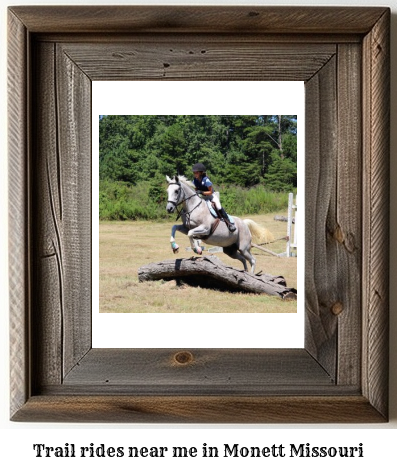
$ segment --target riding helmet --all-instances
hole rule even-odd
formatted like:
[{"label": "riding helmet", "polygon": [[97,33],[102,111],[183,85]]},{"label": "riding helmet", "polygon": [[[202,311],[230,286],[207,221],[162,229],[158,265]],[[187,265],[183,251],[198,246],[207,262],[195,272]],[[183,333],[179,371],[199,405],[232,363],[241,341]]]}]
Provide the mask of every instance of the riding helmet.
[{"label": "riding helmet", "polygon": [[197,163],[193,165],[192,170],[194,172],[206,172],[206,167],[201,163]]}]

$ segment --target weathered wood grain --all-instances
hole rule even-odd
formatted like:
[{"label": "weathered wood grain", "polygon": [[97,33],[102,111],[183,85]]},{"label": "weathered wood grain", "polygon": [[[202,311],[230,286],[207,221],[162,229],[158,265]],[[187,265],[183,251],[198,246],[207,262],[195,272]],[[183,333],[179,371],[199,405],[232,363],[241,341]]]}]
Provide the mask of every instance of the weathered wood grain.
[{"label": "weathered wood grain", "polygon": [[82,33],[128,33],[132,32],[156,34],[174,32],[181,34],[199,34],[213,32],[218,34],[231,33],[236,35],[241,33],[278,34],[324,34],[365,33],[370,31],[374,23],[385,12],[383,7],[326,7],[304,7],[300,6],[270,7],[265,8],[256,6],[249,7],[217,6],[208,7],[198,6],[179,6],[173,7],[159,6],[136,6],[132,9],[127,6],[79,6],[36,7],[20,6],[11,8],[31,32]]},{"label": "weathered wood grain", "polygon": [[63,376],[62,358],[63,352],[64,287],[63,264],[64,249],[63,245],[61,217],[62,200],[57,118],[55,80],[55,49],[53,44],[43,44],[35,48],[35,56],[37,64],[33,92],[39,106],[34,106],[33,132],[35,136],[33,152],[35,156],[35,164],[32,170],[32,178],[35,183],[32,195],[32,206],[35,216],[32,223],[34,238],[34,254],[32,262],[34,277],[39,283],[33,283],[35,287],[32,291],[33,311],[41,313],[32,325],[32,349],[35,353],[35,360],[33,364],[34,389],[38,384],[60,384]]},{"label": "weathered wood grain", "polygon": [[337,320],[332,311],[334,303],[338,301],[337,292],[338,275],[334,247],[338,242],[328,235],[335,223],[335,183],[337,167],[336,96],[336,60],[334,56],[306,85],[306,124],[305,209],[306,213],[305,242],[305,287],[306,323],[305,346],[333,377],[336,373],[337,339]]},{"label": "weathered wood grain", "polygon": [[[381,8],[234,7],[230,8],[182,7],[12,7],[9,11],[9,98],[11,349],[11,418],[19,421],[230,422],[379,422],[387,420],[388,284],[388,240],[389,9]],[[91,350],[90,345],[90,204],[90,86],[93,79],[225,80],[304,79],[306,83],[306,170],[306,349],[299,351],[221,351]]]},{"label": "weathered wood grain", "polygon": [[299,395],[297,384],[312,391],[321,386],[325,388],[334,384],[333,380],[318,363],[314,361],[308,352],[303,349],[267,349],[265,356],[263,349],[189,349],[183,348],[183,338],[178,349],[92,349],[65,378],[63,387],[68,387],[70,391],[78,392],[82,386],[97,386],[104,393],[129,385],[136,394],[143,391],[152,393],[173,392],[179,391],[180,394],[210,393],[216,390],[225,394],[247,393],[254,394],[263,394],[263,390],[270,389],[274,395],[284,394],[287,386]]},{"label": "weathered wood grain", "polygon": [[33,294],[36,312],[40,312],[40,322],[34,323],[33,347],[39,360],[34,367],[36,382],[40,384],[60,384],[63,377],[91,347],[91,333],[88,327],[91,315],[91,247],[90,243],[91,225],[91,187],[87,182],[91,180],[90,129],[78,130],[79,123],[90,121],[90,81],[66,56],[58,53],[54,44],[40,43],[35,46],[35,57],[38,65],[36,69],[34,94],[39,106],[35,106],[35,165],[33,174],[36,184],[33,196],[35,244],[34,271],[40,282]]},{"label": "weathered wood grain", "polygon": [[362,306],[362,264],[363,250],[362,232],[363,222],[362,201],[363,197],[362,180],[363,171],[362,164],[362,118],[361,89],[362,59],[361,48],[357,45],[338,45],[338,62],[337,66],[339,86],[337,90],[337,124],[338,142],[336,196],[336,211],[334,226],[330,228],[330,234],[337,242],[335,246],[337,259],[336,270],[338,275],[337,298],[333,300],[337,310],[333,313],[338,321],[338,329],[337,384],[359,384],[361,375],[361,362],[362,340],[361,328]]},{"label": "weathered wood grain", "polygon": [[314,396],[254,397],[240,396],[230,397],[224,395],[184,396],[177,395],[163,396],[105,395],[71,395],[33,397],[14,417],[15,421],[65,422],[112,423],[123,422],[132,423],[227,423],[231,424],[244,423],[248,424],[263,423],[291,424],[316,423],[378,423],[386,420],[372,406],[369,401],[358,395],[334,396]]},{"label": "weathered wood grain", "polygon": [[[77,32],[72,34],[65,32],[38,32],[34,34],[35,40],[39,42],[51,42],[64,45],[77,44],[86,44],[88,39],[94,44],[118,45],[146,43],[156,47],[168,42],[180,46],[184,44],[194,45],[196,46],[201,43],[211,44],[213,41],[225,44],[229,42],[236,43],[236,36],[233,32],[225,33],[216,32],[216,27],[213,32],[209,32],[197,34],[181,34],[177,32],[170,32],[158,34],[139,33],[132,30],[128,32],[119,32],[111,34],[104,32],[91,33]],[[289,33],[289,34],[266,33],[266,34],[256,32],[242,31],[238,36],[238,43],[242,45],[248,43],[252,43],[266,45],[272,44],[276,46],[287,43],[291,45],[302,44],[307,44],[329,46],[336,48],[338,44],[346,43],[353,44],[361,44],[363,33],[342,33],[340,34],[331,32],[326,35],[318,33],[310,34]]]},{"label": "weathered wood grain", "polygon": [[[84,356],[91,347],[91,188],[91,128],[81,123],[91,123],[91,81],[83,71],[74,64],[63,52],[61,47],[57,47],[55,67],[57,72],[56,77],[58,146],[60,170],[60,187],[63,209],[59,216],[62,227],[63,246],[64,250],[62,266],[64,280],[63,293],[64,307],[63,320],[64,336],[63,343],[64,347],[63,360],[64,375]],[[56,174],[52,174],[52,178],[56,180]]]},{"label": "weathered wood grain", "polygon": [[9,157],[8,161],[9,171],[8,179],[9,189],[9,290],[10,317],[10,359],[11,363],[10,386],[11,395],[10,400],[10,409],[12,415],[27,401],[30,394],[30,381],[29,372],[30,354],[29,347],[30,285],[30,241],[29,198],[26,190],[29,186],[28,141],[28,126],[26,120],[26,116],[28,112],[28,98],[27,67],[26,60],[29,46],[26,28],[21,23],[13,14],[8,14],[8,35],[9,39],[8,58],[8,147]]},{"label": "weathered wood grain", "polygon": [[389,29],[390,13],[388,9],[364,40],[363,114],[364,198],[364,211],[363,238],[365,242],[363,256],[363,311],[362,324],[364,349],[362,366],[363,392],[373,405],[386,416],[388,412],[388,363],[389,333],[389,221],[389,151],[390,141],[389,128],[383,124],[389,122],[390,110],[390,61],[389,57],[390,43]]},{"label": "weathered wood grain", "polygon": [[142,38],[132,38],[125,44],[64,44],[64,52],[93,80],[265,80],[293,80],[308,81],[336,52],[335,44],[265,44],[258,48],[254,41],[241,43],[237,38],[204,39],[200,40],[187,38],[182,44],[166,36],[154,44]]}]

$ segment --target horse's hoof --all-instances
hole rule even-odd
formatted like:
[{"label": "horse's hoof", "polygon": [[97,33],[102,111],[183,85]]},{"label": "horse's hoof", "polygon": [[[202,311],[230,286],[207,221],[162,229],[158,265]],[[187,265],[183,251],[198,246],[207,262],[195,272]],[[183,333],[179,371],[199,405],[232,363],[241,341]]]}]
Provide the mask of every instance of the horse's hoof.
[{"label": "horse's hoof", "polygon": [[194,248],[193,250],[196,254],[201,255],[202,255],[203,251],[202,251],[201,247],[197,248]]},{"label": "horse's hoof", "polygon": [[174,254],[178,253],[179,251],[179,246],[174,242],[171,243],[171,247],[172,249]]}]

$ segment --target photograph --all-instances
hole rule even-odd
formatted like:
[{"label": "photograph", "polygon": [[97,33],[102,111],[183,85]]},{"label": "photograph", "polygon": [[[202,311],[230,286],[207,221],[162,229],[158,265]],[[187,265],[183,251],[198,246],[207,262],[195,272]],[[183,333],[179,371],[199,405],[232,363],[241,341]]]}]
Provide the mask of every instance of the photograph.
[{"label": "photograph", "polygon": [[[296,312],[297,262],[296,226],[297,162],[297,116],[273,115],[242,116],[202,115],[100,115],[99,120],[99,312],[264,312]],[[293,201],[293,208],[289,208],[290,197]]]}]

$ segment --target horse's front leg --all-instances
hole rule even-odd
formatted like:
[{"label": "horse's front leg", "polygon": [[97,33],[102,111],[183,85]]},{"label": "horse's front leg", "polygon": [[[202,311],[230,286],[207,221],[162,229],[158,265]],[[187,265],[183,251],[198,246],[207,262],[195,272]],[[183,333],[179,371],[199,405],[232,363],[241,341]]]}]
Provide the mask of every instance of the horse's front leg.
[{"label": "horse's front leg", "polygon": [[194,252],[200,255],[202,254],[202,249],[200,245],[200,238],[209,234],[210,230],[209,228],[203,225],[201,225],[191,230],[187,234],[190,240],[191,246]]},{"label": "horse's front leg", "polygon": [[188,231],[187,227],[182,224],[183,225],[173,225],[171,233],[171,236],[170,241],[173,252],[175,254],[179,252],[179,246],[175,241],[175,235],[176,231],[178,231],[186,235],[188,234]]},{"label": "horse's front leg", "polygon": [[189,237],[190,243],[192,249],[196,254],[201,255],[203,251],[200,244],[201,243],[200,239],[192,238],[194,237]]}]

